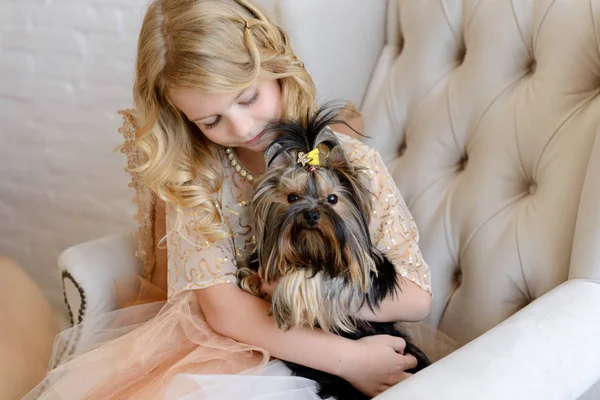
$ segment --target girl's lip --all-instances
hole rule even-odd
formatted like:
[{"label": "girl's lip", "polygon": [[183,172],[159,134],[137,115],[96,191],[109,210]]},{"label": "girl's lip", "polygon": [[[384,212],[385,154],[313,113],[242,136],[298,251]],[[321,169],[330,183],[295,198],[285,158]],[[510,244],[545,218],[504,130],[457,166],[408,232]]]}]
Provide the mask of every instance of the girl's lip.
[{"label": "girl's lip", "polygon": [[265,134],[266,130],[262,130],[256,137],[251,140],[246,142],[245,144],[248,145],[252,145],[258,143],[264,134]]}]

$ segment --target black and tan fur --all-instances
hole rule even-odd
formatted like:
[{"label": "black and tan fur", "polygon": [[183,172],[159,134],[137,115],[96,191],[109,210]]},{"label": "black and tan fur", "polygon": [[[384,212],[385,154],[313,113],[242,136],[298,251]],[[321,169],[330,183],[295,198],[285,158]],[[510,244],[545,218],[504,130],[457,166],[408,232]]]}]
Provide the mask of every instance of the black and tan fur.
[{"label": "black and tan fur", "polygon": [[[369,219],[372,212],[372,194],[367,172],[350,162],[343,146],[329,127],[338,109],[324,109],[311,119],[307,127],[293,122],[284,122],[272,126],[280,135],[264,153],[268,171],[255,183],[252,204],[254,232],[257,242],[256,249],[238,275],[239,286],[252,293],[258,294],[259,279],[256,272],[261,268],[263,279],[268,282],[279,281],[271,300],[271,312],[279,327],[284,330],[299,326],[311,326],[354,339],[382,333],[403,337],[407,340],[406,352],[414,355],[419,363],[414,372],[430,364],[427,358],[394,323],[373,323],[358,319],[358,310],[365,304],[375,311],[386,297],[393,296],[401,289],[394,266],[373,244],[369,230]],[[341,378],[292,363],[287,363],[296,374],[316,380],[320,385],[322,398],[334,395],[338,400],[367,398]],[[320,166],[313,168],[298,162],[299,153],[307,153],[314,148],[319,148]]]}]

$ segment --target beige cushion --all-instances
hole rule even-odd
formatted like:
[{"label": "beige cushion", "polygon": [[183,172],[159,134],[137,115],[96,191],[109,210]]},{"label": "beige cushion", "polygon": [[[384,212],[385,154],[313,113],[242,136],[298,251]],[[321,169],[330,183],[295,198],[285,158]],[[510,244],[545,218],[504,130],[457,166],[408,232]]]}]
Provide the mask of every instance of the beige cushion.
[{"label": "beige cushion", "polygon": [[[578,215],[586,174],[590,157],[600,122],[600,64],[599,39],[600,5],[597,1],[580,0],[558,1],[472,1],[394,0],[389,2],[388,37],[362,109],[367,133],[376,136],[371,143],[382,153],[420,229],[422,251],[432,270],[434,302],[428,321],[438,325],[452,337],[464,343],[476,338],[569,278],[576,225],[585,223],[588,233],[597,238],[600,227],[596,218],[600,191],[587,193],[587,215]],[[600,279],[600,264],[596,256],[594,264],[576,265],[578,278]],[[592,243],[579,247],[577,256],[594,251]]]},{"label": "beige cushion", "polygon": [[0,257],[0,392],[3,399],[19,399],[39,383],[45,374],[55,335],[58,333],[59,327],[57,316],[37,286],[14,261],[5,257]]}]

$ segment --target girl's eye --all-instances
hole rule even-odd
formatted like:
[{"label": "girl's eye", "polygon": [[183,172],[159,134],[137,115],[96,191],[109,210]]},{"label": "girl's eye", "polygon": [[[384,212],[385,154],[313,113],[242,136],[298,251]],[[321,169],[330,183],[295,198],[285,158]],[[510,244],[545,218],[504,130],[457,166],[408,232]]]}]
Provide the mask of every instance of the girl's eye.
[{"label": "girl's eye", "polygon": [[[252,97],[248,100],[244,102],[242,102],[239,104],[245,107],[248,107],[255,103],[258,99],[259,97],[259,93],[257,90]],[[214,122],[208,124],[204,124],[204,128],[208,130],[212,129],[213,128],[220,122],[221,118],[221,116],[217,116],[217,117]]]},{"label": "girl's eye", "polygon": [[288,202],[290,203],[294,203],[298,201],[300,199],[298,195],[296,194],[289,194],[288,197]]},{"label": "girl's eye", "polygon": [[257,101],[259,97],[259,93],[257,90],[252,97],[248,100],[244,102],[241,102],[240,105],[247,107],[251,105]]},{"label": "girl's eye", "polygon": [[205,129],[209,130],[215,127],[219,122],[221,118],[221,116],[217,116],[217,117],[214,122],[208,124],[204,124],[205,128]]},{"label": "girl's eye", "polygon": [[338,200],[338,196],[334,194],[329,194],[331,195],[327,196],[327,199],[326,199],[329,204],[333,205],[337,204]]}]

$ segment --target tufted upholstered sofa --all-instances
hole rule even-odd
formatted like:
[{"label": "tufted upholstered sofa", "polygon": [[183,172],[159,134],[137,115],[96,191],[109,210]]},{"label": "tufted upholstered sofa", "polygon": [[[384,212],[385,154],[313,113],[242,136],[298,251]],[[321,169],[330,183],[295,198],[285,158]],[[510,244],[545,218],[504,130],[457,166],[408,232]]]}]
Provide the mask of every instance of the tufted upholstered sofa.
[{"label": "tufted upholstered sofa", "polygon": [[[381,395],[380,399],[549,399],[600,398],[600,390],[592,387],[600,378],[600,27],[600,0],[302,0],[264,0],[258,1],[288,32],[297,52],[316,81],[322,101],[334,98],[352,100],[363,112],[368,142],[382,153],[420,229],[422,251],[432,270],[434,302],[427,320],[464,345],[460,349]],[[114,309],[113,279],[142,266],[134,256],[135,240],[129,232],[79,245],[65,251],[60,258],[67,300],[76,324],[88,315]]]}]

